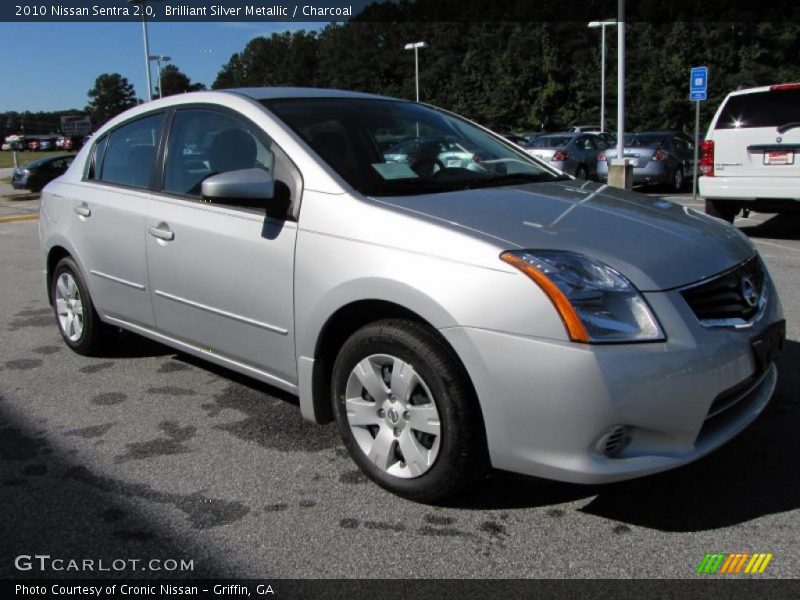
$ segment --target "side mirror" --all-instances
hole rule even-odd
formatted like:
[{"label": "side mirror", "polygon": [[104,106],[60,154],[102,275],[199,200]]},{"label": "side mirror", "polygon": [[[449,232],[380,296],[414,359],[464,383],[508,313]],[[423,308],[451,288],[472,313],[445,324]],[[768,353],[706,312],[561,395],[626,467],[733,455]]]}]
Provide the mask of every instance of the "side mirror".
[{"label": "side mirror", "polygon": [[259,168],[251,168],[239,170],[230,171],[211,176],[202,181],[201,192],[204,199],[216,200],[226,204],[241,204],[249,206],[256,206],[259,201],[265,201],[274,198],[274,181],[272,175],[266,170]]}]

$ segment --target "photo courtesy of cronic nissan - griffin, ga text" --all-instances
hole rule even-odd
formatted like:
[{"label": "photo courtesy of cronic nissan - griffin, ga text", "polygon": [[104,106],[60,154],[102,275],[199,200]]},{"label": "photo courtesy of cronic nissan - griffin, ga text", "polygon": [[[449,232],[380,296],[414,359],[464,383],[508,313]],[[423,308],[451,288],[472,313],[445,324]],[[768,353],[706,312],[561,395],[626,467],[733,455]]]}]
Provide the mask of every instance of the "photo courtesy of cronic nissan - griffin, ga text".
[{"label": "photo courtesy of cronic nissan - griffin, ga text", "polygon": [[[758,252],[744,235],[724,221],[666,201],[567,176],[495,134],[449,112],[413,102],[344,91],[291,88],[257,88],[183,94],[137,106],[103,126],[77,156],[67,172],[44,188],[39,227],[47,290],[62,337],[76,353],[99,354],[118,328],[128,330],[298,395],[302,417],[322,423],[335,421],[352,459],[378,484],[409,499],[433,503],[451,495],[491,468],[576,483],[612,482],[662,471],[693,461],[732,439],[761,413],[776,387],[775,358],[784,342],[785,325],[776,289]],[[408,144],[420,138],[442,143]]]}]

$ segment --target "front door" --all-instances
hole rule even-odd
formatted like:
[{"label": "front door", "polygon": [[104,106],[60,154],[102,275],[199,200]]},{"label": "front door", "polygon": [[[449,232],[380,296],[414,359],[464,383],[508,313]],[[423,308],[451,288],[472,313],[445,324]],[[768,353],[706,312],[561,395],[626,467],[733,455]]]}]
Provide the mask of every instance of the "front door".
[{"label": "front door", "polygon": [[[293,315],[293,263],[297,224],[279,216],[267,217],[265,207],[203,201],[200,194],[202,180],[212,174],[257,167],[276,172],[275,150],[267,135],[247,121],[232,114],[205,108],[190,108],[177,110],[170,129],[161,193],[154,194],[147,225],[147,258],[152,300],[158,329],[166,334],[242,364],[254,367],[284,382],[296,384]],[[286,190],[276,179],[276,190]]]}]

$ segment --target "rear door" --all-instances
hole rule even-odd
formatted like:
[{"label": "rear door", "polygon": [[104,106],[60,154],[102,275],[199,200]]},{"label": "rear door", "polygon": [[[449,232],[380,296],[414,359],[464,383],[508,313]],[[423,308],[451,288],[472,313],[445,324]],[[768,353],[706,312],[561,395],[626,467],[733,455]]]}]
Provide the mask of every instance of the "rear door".
[{"label": "rear door", "polygon": [[768,90],[728,96],[713,125],[712,136],[714,142],[715,173],[724,177],[753,176],[800,177],[800,84],[791,84],[783,86],[774,86]]},{"label": "rear door", "polygon": [[72,198],[71,229],[70,237],[87,275],[92,297],[97,308],[103,315],[146,326],[153,326],[154,318],[148,290],[145,250],[145,220],[148,209],[152,174],[165,116],[163,112],[147,115],[125,123],[98,139],[92,151],[93,155],[79,192]]}]

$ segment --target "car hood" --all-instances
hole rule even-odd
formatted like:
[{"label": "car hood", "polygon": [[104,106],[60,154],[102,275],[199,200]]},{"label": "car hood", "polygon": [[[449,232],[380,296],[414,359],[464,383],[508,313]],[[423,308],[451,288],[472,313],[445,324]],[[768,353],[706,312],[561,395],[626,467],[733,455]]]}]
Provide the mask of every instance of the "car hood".
[{"label": "car hood", "polygon": [[719,273],[749,258],[755,251],[750,241],[735,228],[721,221],[669,201],[590,182],[558,181],[514,186],[412,196],[374,198],[377,202],[395,209],[412,212],[420,218],[490,237],[507,249],[549,249],[574,251],[600,260],[620,271],[641,291],[658,291],[682,286]]}]

